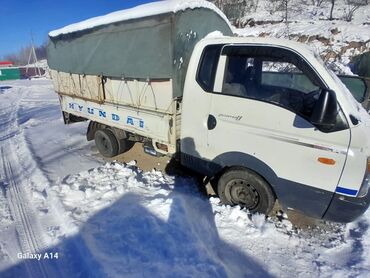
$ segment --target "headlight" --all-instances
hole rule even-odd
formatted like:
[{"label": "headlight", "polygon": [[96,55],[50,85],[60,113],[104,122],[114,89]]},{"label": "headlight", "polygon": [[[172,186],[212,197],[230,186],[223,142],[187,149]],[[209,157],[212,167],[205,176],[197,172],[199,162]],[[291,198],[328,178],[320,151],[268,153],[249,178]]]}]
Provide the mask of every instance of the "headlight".
[{"label": "headlight", "polygon": [[370,184],[370,158],[368,158],[367,161],[367,166],[365,176],[360,189],[357,197],[363,197],[367,195],[369,190]]}]

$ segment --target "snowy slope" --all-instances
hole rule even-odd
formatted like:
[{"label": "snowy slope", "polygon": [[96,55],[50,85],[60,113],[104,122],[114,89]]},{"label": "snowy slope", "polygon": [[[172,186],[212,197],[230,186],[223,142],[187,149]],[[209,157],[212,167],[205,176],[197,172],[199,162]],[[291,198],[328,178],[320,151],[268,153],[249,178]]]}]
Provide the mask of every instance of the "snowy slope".
[{"label": "snowy slope", "polygon": [[[266,219],[261,215],[250,216],[245,210],[220,205],[217,198],[208,199],[199,192],[193,180],[185,177],[169,176],[157,171],[143,172],[132,163],[127,165],[115,162],[107,163],[101,160],[92,144],[85,141],[84,135],[86,123],[63,126],[57,98],[49,81],[11,81],[8,88],[0,82],[0,103],[0,147],[2,151],[0,166],[2,193],[0,197],[0,277],[215,277],[367,277],[370,270],[370,211],[357,221],[348,225],[326,224],[306,230],[298,230],[287,220]],[[46,254],[58,254],[58,259],[19,259],[17,254]]]},{"label": "snowy slope", "polygon": [[352,57],[361,54],[370,50],[370,4],[366,6],[361,7],[355,11],[351,23],[346,20],[350,7],[345,0],[337,0],[334,9],[333,16],[334,20],[328,20],[330,13],[331,4],[330,1],[323,1],[320,6],[309,4],[313,1],[305,1],[308,4],[303,4],[304,1],[299,0],[289,0],[288,21],[285,23],[285,11],[276,10],[276,4],[270,1],[264,0],[260,0],[256,9],[252,9],[240,20],[238,29],[235,29],[235,33],[240,36],[268,36],[280,38],[286,38],[310,45],[324,60],[330,67],[338,73],[351,74],[350,70],[346,67]]}]

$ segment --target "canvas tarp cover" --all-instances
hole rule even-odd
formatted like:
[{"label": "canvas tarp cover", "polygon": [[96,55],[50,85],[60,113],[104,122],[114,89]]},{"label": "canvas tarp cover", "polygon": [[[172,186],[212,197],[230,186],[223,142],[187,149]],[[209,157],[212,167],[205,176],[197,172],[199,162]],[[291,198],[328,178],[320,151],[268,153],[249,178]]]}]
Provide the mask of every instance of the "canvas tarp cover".
[{"label": "canvas tarp cover", "polygon": [[164,14],[110,24],[49,38],[48,51],[48,63],[50,68],[58,71],[70,73],[92,75],[100,75],[119,78],[152,79],[173,79],[173,91],[174,97],[181,96],[188,63],[195,44],[209,33],[217,30],[226,35],[233,35],[228,23],[215,12],[205,8],[197,8],[192,10],[188,9],[181,12]]}]

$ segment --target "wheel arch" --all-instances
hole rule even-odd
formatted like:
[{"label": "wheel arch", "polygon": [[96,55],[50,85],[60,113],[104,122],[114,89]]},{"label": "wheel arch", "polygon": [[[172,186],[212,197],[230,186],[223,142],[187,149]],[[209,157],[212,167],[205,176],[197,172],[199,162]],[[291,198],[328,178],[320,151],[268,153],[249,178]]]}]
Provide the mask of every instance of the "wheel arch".
[{"label": "wheel arch", "polygon": [[252,168],[245,165],[236,164],[234,165],[229,165],[224,167],[214,175],[213,180],[211,185],[214,190],[217,190],[217,184],[222,175],[228,172],[233,170],[246,171],[250,171],[256,174],[257,175],[266,182],[271,189],[272,192],[276,200],[277,199],[278,199],[275,188],[265,177],[258,172],[252,169]]},{"label": "wheel arch", "polygon": [[280,204],[285,208],[290,208],[298,210],[312,217],[321,218],[327,209],[333,193],[324,190],[311,185],[301,184],[283,177],[279,177],[271,167],[256,157],[251,155],[239,152],[230,152],[219,155],[211,161],[209,166],[207,167],[213,175],[219,175],[224,171],[233,167],[244,167],[255,172],[265,180],[270,186]]},{"label": "wheel arch", "polygon": [[87,140],[90,141],[94,140],[95,132],[100,129],[108,129],[114,134],[118,141],[127,138],[127,134],[126,131],[100,123],[94,121],[90,121],[87,131],[86,136]]},{"label": "wheel arch", "polygon": [[107,126],[103,124],[94,121],[90,121],[87,130],[86,135],[87,141],[91,141],[94,140],[95,134],[96,131],[100,129],[105,129]]},{"label": "wheel arch", "polygon": [[255,157],[244,153],[238,152],[230,152],[219,155],[215,158],[211,163],[216,166],[212,167],[214,171],[212,176],[217,180],[227,171],[231,169],[240,170],[246,169],[252,171],[264,179],[271,188],[276,197],[279,199],[280,196],[278,188],[278,177],[271,167],[270,168],[267,164]]}]

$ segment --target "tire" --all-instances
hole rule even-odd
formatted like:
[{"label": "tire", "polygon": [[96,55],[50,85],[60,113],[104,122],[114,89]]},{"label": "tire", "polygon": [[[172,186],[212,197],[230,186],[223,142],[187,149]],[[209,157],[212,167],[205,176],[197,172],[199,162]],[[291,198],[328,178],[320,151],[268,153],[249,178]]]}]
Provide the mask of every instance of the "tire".
[{"label": "tire", "polygon": [[118,154],[121,154],[126,152],[132,148],[135,143],[135,142],[127,140],[128,139],[122,139],[120,140],[119,141],[119,149]]},{"label": "tire", "polygon": [[102,156],[107,157],[113,157],[119,154],[119,147],[118,142],[112,131],[111,131],[107,129],[100,129],[95,132],[94,138],[96,146]]},{"label": "tire", "polygon": [[242,207],[247,208],[251,213],[259,212],[267,215],[272,209],[275,203],[276,197],[269,184],[260,176],[251,170],[242,168],[232,168],[224,173],[220,178],[217,185],[217,192],[222,203],[233,206],[234,205],[239,205]]},{"label": "tire", "polygon": [[118,140],[118,147],[119,145],[118,150],[119,148],[118,153],[119,154],[120,154],[124,153],[127,149],[127,140],[125,139],[120,139],[122,140]]}]

